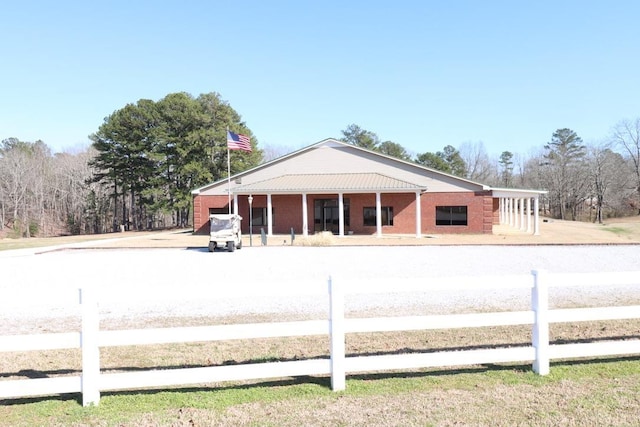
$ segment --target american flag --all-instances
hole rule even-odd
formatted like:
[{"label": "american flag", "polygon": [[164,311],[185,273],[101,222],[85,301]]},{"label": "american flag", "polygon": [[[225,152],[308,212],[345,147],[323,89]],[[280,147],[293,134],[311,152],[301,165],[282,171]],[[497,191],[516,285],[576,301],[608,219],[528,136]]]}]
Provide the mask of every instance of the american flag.
[{"label": "american flag", "polygon": [[245,135],[240,134],[236,134],[230,131],[227,131],[227,146],[229,150],[241,150],[251,152],[252,150],[249,137]]}]

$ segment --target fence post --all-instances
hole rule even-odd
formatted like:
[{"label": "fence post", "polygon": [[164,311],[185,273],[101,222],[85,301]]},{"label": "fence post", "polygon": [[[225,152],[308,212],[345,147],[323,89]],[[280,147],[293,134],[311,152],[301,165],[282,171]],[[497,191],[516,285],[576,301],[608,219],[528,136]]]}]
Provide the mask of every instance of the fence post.
[{"label": "fence post", "polygon": [[533,371],[540,375],[548,375],[550,370],[549,343],[549,320],[548,316],[549,306],[549,286],[547,272],[543,270],[534,270],[532,272],[534,279],[534,285],[532,289],[532,309],[534,312],[534,321],[532,333],[532,344],[535,349],[535,359],[533,363]]},{"label": "fence post", "polygon": [[81,385],[83,406],[98,405],[100,398],[99,382],[100,372],[100,358],[98,342],[99,324],[99,318],[98,303],[94,289],[90,288],[80,288],[80,298],[82,318],[81,338],[82,368]]},{"label": "fence post", "polygon": [[333,391],[338,391],[345,390],[346,386],[345,351],[345,329],[344,306],[344,291],[340,282],[336,282],[334,278],[330,277],[328,282],[330,305],[330,353],[331,375],[331,386]]}]

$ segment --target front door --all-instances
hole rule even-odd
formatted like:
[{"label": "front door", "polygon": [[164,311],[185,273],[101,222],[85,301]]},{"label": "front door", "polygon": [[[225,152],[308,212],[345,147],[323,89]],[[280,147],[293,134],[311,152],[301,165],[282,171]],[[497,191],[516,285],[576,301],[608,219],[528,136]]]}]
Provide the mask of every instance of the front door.
[{"label": "front door", "polygon": [[[339,231],[339,213],[338,198],[334,199],[316,199],[314,202],[314,232],[328,231],[338,235]],[[349,224],[349,199],[343,199],[344,207],[344,212],[345,230],[346,232]]]}]

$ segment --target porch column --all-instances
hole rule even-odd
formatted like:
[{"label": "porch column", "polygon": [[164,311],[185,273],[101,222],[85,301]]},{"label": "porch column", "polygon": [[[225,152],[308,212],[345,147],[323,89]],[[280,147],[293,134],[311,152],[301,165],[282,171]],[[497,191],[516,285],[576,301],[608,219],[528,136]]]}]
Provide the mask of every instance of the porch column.
[{"label": "porch column", "polygon": [[527,233],[531,233],[532,229],[531,228],[531,198],[527,198],[526,201],[526,211],[527,220],[526,231]]},{"label": "porch column", "polygon": [[273,228],[272,207],[272,198],[271,193],[267,194],[267,220],[268,228],[267,232],[268,236],[272,236],[273,234]]},{"label": "porch column", "polygon": [[524,198],[520,198],[520,217],[521,219],[520,224],[520,228],[521,232],[526,230],[525,219],[525,200]]},{"label": "porch column", "polygon": [[519,222],[520,218],[519,213],[519,199],[515,198],[513,199],[514,207],[514,216],[513,227],[517,229],[519,226]]},{"label": "porch column", "polygon": [[506,198],[504,200],[505,207],[504,205],[504,220],[503,224],[508,225],[509,223],[509,200],[510,199]]},{"label": "porch column", "polygon": [[380,192],[376,192],[376,229],[377,237],[381,237],[382,235],[382,229],[381,208],[381,194]]},{"label": "porch column", "polygon": [[509,198],[505,198],[504,201],[504,220],[503,224],[508,225],[509,225],[510,220],[509,218],[510,200]]},{"label": "porch column", "polygon": [[339,236],[342,237],[344,236],[344,204],[343,193],[338,193],[338,197],[339,223]]},{"label": "porch column", "polygon": [[499,199],[499,224],[503,224],[503,211],[504,205],[503,200],[504,200],[501,196]]},{"label": "porch column", "polygon": [[537,195],[534,199],[534,235],[540,235],[539,224],[539,198]]},{"label": "porch column", "polygon": [[510,203],[509,220],[509,224],[512,228],[515,224],[515,211],[514,213],[515,207],[515,201],[514,197],[509,199]]},{"label": "porch column", "polygon": [[421,191],[416,191],[416,238],[421,238]]},{"label": "porch column", "polygon": [[503,225],[507,223],[507,199],[503,197],[501,199],[501,224],[503,224]]},{"label": "porch column", "polygon": [[306,193],[303,193],[302,196],[302,233],[304,237],[308,237],[308,216],[307,197]]},{"label": "porch column", "polygon": [[234,214],[238,215],[239,213],[238,200],[238,196],[239,195],[235,194],[233,196],[233,208]]}]

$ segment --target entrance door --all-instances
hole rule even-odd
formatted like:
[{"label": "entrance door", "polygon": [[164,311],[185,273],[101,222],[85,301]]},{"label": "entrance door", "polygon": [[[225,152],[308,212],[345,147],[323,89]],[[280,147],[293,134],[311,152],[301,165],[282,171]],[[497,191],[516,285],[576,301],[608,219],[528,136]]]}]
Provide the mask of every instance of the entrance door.
[{"label": "entrance door", "polygon": [[323,231],[330,231],[334,234],[339,234],[339,214],[338,207],[329,207],[325,206],[323,213]]},{"label": "entrance door", "polygon": [[[328,231],[338,235],[339,231],[339,213],[338,198],[334,199],[316,199],[314,202],[314,232]],[[343,199],[344,207],[345,232],[349,225],[349,199]]]}]

